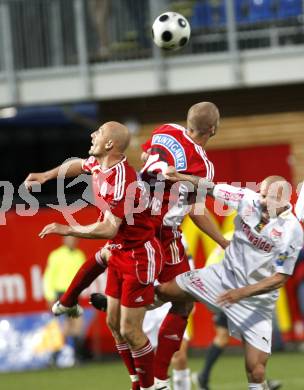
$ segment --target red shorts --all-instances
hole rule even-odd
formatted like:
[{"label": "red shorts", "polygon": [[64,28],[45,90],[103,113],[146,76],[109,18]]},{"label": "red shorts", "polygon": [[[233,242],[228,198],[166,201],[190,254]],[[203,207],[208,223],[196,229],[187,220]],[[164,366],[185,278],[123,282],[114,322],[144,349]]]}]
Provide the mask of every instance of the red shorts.
[{"label": "red shorts", "polygon": [[154,303],[154,282],[158,277],[163,265],[163,253],[158,240],[154,238],[148,241],[141,247],[127,251],[115,249],[111,251],[112,255],[109,260],[108,267],[107,284],[105,294],[121,300],[121,305],[128,307],[141,307]]},{"label": "red shorts", "polygon": [[157,279],[160,283],[164,283],[173,279],[178,275],[179,275],[190,270],[190,266],[187,257],[185,257],[183,261],[176,264],[164,264],[164,266]]},{"label": "red shorts", "polygon": [[165,263],[163,268],[158,278],[159,283],[163,283],[173,279],[178,275],[182,273],[186,272],[190,270],[188,259],[182,241],[182,237],[180,229],[175,229],[171,227],[166,227],[162,226],[159,232],[160,241],[162,246],[164,249],[165,259]]},{"label": "red shorts", "polygon": [[165,258],[165,263],[170,265],[176,264],[182,262],[187,258],[182,240],[182,235],[180,229],[175,229],[171,227],[166,227],[162,226],[157,237],[158,237],[162,246],[164,250]]}]

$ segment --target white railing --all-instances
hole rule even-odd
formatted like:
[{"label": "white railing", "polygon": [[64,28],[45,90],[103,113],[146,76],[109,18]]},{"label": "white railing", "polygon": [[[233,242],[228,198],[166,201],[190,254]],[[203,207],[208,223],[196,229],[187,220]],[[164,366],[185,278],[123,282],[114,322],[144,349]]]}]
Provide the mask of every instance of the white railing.
[{"label": "white railing", "polygon": [[[78,70],[86,90],[89,92],[90,69],[97,64],[110,65],[116,63],[126,67],[130,66],[132,60],[140,61],[150,59],[156,64],[155,71],[159,73],[158,78],[166,82],[162,70],[167,57],[182,57],[205,54],[206,58],[217,53],[226,53],[233,62],[235,78],[239,77],[239,59],[242,52],[254,49],[272,49],[284,46],[295,47],[304,44],[303,5],[301,0],[289,0],[289,8],[284,8],[288,0],[262,0],[258,2],[251,0],[187,0],[177,1],[161,0],[0,0],[0,80],[4,78],[9,86],[11,103],[18,103],[17,88],[19,73],[47,70]],[[152,21],[156,15],[167,10],[173,10],[186,14],[192,25],[192,38],[187,48],[182,51],[168,55],[164,58],[152,43],[150,30]],[[266,6],[271,2],[272,8],[257,8]]]}]

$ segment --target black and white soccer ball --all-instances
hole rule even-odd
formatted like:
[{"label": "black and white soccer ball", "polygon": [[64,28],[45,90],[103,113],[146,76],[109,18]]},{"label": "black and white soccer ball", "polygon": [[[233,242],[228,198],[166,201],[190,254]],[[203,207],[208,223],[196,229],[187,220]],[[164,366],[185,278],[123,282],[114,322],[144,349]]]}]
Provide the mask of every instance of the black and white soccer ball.
[{"label": "black and white soccer ball", "polygon": [[187,19],[182,15],[178,13],[172,12],[165,12],[156,18],[152,26],[152,36],[154,41],[157,46],[163,49],[168,50],[178,50],[184,47],[188,42],[190,37],[191,31],[190,25]]}]

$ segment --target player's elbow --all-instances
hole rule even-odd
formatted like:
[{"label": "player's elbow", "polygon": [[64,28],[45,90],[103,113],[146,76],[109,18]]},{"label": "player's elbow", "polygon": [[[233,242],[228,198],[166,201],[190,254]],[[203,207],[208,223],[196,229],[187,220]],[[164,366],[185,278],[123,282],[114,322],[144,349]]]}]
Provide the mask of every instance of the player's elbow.
[{"label": "player's elbow", "polygon": [[276,281],[276,288],[280,288],[284,286],[287,281],[289,277],[289,275],[285,274],[278,273],[275,275]]},{"label": "player's elbow", "polygon": [[115,234],[111,231],[109,232],[107,232],[104,237],[106,239],[114,239],[116,235],[117,234]]},{"label": "player's elbow", "polygon": [[118,229],[117,227],[111,224],[109,224],[106,231],[104,235],[104,238],[109,239],[113,239],[117,235]]}]

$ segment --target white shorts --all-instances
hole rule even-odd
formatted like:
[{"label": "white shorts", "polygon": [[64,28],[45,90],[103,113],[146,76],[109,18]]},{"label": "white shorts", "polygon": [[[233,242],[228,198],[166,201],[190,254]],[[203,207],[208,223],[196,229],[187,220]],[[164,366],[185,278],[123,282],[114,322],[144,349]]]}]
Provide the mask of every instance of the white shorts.
[{"label": "white shorts", "polygon": [[221,275],[223,271],[223,265],[220,263],[205,268],[189,271],[176,277],[176,281],[179,287],[194,297],[198,301],[204,303],[214,311],[222,310],[226,315],[228,319],[228,324],[230,335],[239,339],[243,339],[251,345],[260,350],[267,353],[271,353],[272,323],[272,312],[267,313],[265,310],[257,310],[257,308],[249,305],[248,300],[239,302],[225,307],[220,307],[215,303],[218,296],[226,291],[227,287],[223,287]]},{"label": "white shorts", "polygon": [[[168,312],[171,307],[171,303],[169,302],[153,310],[147,311],[143,323],[143,330],[149,339],[153,349],[156,349],[158,344],[158,338],[159,330],[164,319]],[[187,327],[183,337],[183,339],[189,340],[188,332],[187,331]]]}]

